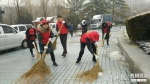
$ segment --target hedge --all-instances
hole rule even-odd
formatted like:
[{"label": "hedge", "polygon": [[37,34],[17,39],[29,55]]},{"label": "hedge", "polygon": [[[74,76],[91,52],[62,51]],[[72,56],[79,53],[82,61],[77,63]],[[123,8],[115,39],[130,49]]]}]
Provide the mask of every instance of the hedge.
[{"label": "hedge", "polygon": [[145,40],[150,40],[150,11],[148,12],[142,13],[131,17],[127,18],[125,22],[126,26],[127,33],[130,39],[134,41]]}]

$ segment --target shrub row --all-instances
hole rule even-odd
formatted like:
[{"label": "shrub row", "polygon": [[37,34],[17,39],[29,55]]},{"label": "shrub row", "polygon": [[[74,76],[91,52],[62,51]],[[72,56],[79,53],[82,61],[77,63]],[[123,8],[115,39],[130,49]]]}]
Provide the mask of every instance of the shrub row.
[{"label": "shrub row", "polygon": [[141,40],[149,40],[150,38],[150,11],[148,12],[142,13],[131,17],[127,18],[125,22],[126,26],[127,33],[130,39],[134,41]]}]

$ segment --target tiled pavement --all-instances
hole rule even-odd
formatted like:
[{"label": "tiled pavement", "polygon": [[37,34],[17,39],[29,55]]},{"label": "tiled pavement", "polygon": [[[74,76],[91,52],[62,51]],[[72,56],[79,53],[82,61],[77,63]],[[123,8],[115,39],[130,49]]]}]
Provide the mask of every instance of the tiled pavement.
[{"label": "tiled pavement", "polygon": [[[38,77],[36,77],[28,82],[28,84],[138,84],[136,83],[132,83],[128,80],[130,80],[130,75],[131,73],[127,66],[126,68],[122,65],[116,60],[112,59],[108,57],[108,53],[115,51],[117,51],[121,52],[117,42],[116,35],[119,30],[119,28],[117,28],[112,30],[112,36],[110,39],[110,44],[109,46],[105,45],[102,47],[99,46],[100,67],[103,69],[103,75],[104,76],[100,77],[91,83],[83,81],[82,79],[76,77],[77,74],[90,69],[94,66],[94,62],[92,62],[92,56],[89,51],[85,47],[85,52],[82,59],[80,64],[75,64],[78,54],[79,54],[80,46],[79,40],[80,36],[74,36],[72,39],[69,34],[68,39],[68,44],[67,42],[68,53],[66,57],[63,57],[61,56],[62,52],[62,47],[60,44],[59,38],[57,48],[54,53],[55,53],[56,61],[57,62],[59,66],[57,67],[53,66],[51,59],[49,55],[46,56],[45,60],[48,66],[49,66],[52,73],[53,74],[40,82],[35,81],[38,80]],[[22,74],[30,69],[38,60],[35,56],[34,58],[30,56],[29,49],[20,49],[20,48],[16,50],[9,51],[5,53],[0,54],[0,84],[18,84],[16,81]]]}]

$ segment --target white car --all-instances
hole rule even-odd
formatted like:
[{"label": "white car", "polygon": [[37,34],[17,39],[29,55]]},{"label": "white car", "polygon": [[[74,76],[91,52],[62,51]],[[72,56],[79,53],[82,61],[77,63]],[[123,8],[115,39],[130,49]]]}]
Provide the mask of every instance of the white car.
[{"label": "white car", "polygon": [[81,24],[78,24],[77,29],[79,30],[83,29],[82,28]]},{"label": "white car", "polygon": [[17,30],[13,28],[8,25],[4,24],[0,24],[0,51],[9,49],[21,46],[23,49],[26,48],[27,48],[27,44],[25,34],[21,33],[19,33],[16,31]]},{"label": "white car", "polygon": [[56,23],[49,23],[50,27],[51,25],[52,31],[53,32],[55,36],[59,34],[57,33],[56,28]]},{"label": "white car", "polygon": [[17,24],[19,25],[9,25],[12,27],[16,29],[18,31],[16,32],[21,32],[25,34],[26,30],[27,30],[26,26],[22,24]]},{"label": "white car", "polygon": [[29,28],[33,28],[33,25],[29,24],[19,24],[15,25],[9,25],[14,28],[19,32],[21,32],[25,33],[25,31]]},{"label": "white car", "polygon": [[26,29],[26,30],[30,28],[33,28],[33,25],[31,24],[23,24],[21,25],[25,25]]}]

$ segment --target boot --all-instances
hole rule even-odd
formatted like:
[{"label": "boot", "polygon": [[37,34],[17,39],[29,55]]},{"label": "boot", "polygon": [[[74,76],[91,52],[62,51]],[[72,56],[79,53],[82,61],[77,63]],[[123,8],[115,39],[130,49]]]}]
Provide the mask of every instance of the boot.
[{"label": "boot", "polygon": [[67,53],[67,51],[65,51],[62,53],[62,57],[63,55],[65,57]]},{"label": "boot", "polygon": [[81,60],[77,60],[76,63],[78,64],[80,61]]},{"label": "boot", "polygon": [[65,57],[66,55],[67,54],[63,54],[61,55]]},{"label": "boot", "polygon": [[55,62],[53,62],[54,67],[55,66],[57,66],[59,65]]},{"label": "boot", "polygon": [[32,55],[33,58],[34,56],[34,54],[30,54]]},{"label": "boot", "polygon": [[107,45],[109,45],[109,39],[107,39]]}]

